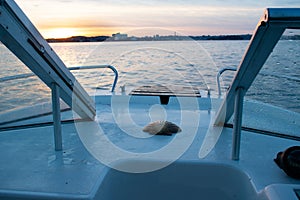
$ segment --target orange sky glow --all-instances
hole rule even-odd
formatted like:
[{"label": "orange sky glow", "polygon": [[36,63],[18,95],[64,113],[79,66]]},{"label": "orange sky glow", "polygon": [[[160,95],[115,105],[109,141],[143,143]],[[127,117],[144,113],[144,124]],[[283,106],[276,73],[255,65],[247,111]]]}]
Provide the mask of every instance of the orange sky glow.
[{"label": "orange sky glow", "polygon": [[[155,34],[178,33],[182,35],[205,35],[228,34],[244,34],[251,33],[263,12],[265,7],[299,7],[300,3],[294,0],[288,0],[283,3],[278,0],[271,0],[267,3],[263,1],[255,2],[248,0],[242,2],[235,0],[224,1],[213,0],[208,2],[199,0],[180,0],[168,1],[150,0],[146,1],[130,0],[125,1],[111,0],[110,1],[100,0],[16,0],[16,2],[22,9],[38,29],[45,38],[61,38],[80,35],[89,36],[97,36],[102,35],[111,36],[111,34],[118,32],[127,33],[131,36],[141,36],[147,34]],[[159,30],[168,30],[164,33]],[[147,32],[142,29],[152,30]]]}]

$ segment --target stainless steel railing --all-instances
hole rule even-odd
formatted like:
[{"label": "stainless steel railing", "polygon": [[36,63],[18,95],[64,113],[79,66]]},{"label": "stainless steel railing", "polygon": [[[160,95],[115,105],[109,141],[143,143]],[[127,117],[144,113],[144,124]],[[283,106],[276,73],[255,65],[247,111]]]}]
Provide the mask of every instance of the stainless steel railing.
[{"label": "stainless steel railing", "polygon": [[[91,66],[83,66],[69,67],[68,69],[72,71],[73,70],[81,70],[92,69],[107,68],[111,69],[114,73],[115,74],[114,83],[113,81],[111,92],[114,92],[116,84],[117,84],[118,78],[118,73],[117,69],[113,66],[109,65],[93,65]],[[33,73],[26,73],[24,74],[20,74],[12,76],[8,76],[0,78],[0,82],[11,81],[11,80],[22,79],[34,76],[36,75]]]},{"label": "stainless steel railing", "polygon": [[107,68],[111,69],[114,73],[115,74],[114,83],[113,81],[111,92],[114,92],[116,84],[117,84],[118,78],[118,73],[117,69],[113,66],[109,65],[94,65],[90,66],[85,66],[71,67],[67,68],[70,70],[74,70],[89,69]]},{"label": "stainless steel railing", "polygon": [[219,98],[222,94],[220,83],[220,78],[222,74],[226,71],[237,71],[237,68],[233,67],[225,67],[221,69],[220,69],[217,75],[217,80],[218,92]]}]

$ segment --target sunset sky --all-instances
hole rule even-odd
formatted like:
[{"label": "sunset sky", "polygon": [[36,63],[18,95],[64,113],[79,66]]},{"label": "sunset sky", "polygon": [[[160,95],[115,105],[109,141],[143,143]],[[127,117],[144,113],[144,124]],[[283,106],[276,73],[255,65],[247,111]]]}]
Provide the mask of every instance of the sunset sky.
[{"label": "sunset sky", "polygon": [[40,31],[45,38],[58,38],[79,35],[92,36],[105,35],[109,36],[113,33],[119,32],[126,33],[131,36],[139,36],[151,34],[160,34],[162,35],[174,32],[183,35],[194,35],[241,34],[252,33],[258,21],[263,13],[264,8],[269,7],[300,7],[300,0],[262,0],[258,1],[252,0],[166,0],[128,0],[124,1],[118,0],[15,0],[22,9]]}]

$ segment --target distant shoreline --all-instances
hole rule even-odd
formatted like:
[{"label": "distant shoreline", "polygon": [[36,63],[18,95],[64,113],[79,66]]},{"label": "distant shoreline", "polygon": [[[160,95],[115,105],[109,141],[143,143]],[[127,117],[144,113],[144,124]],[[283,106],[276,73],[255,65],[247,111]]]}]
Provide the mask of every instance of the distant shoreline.
[{"label": "distant shoreline", "polygon": [[[52,38],[46,39],[49,43],[53,43],[74,42],[107,42],[128,41],[176,41],[197,40],[195,41],[206,40],[250,40],[252,36],[251,34],[242,34],[238,35],[213,35],[191,36],[180,36],[176,35],[162,36],[157,35],[153,36],[137,37],[134,36],[122,38],[117,38],[109,36],[94,36],[90,37],[84,36],[74,36],[66,38]],[[293,35],[289,36],[284,36],[280,39],[289,40],[300,40],[300,35]]]},{"label": "distant shoreline", "polygon": [[250,34],[243,34],[239,35],[216,35],[188,36],[182,36],[174,35],[164,36],[160,36],[156,35],[156,36],[134,37],[134,36],[123,38],[116,38],[108,36],[94,36],[90,37],[84,36],[74,36],[66,38],[53,38],[45,39],[50,43],[72,42],[104,42],[125,41],[174,41],[195,40],[250,40],[252,35]]}]

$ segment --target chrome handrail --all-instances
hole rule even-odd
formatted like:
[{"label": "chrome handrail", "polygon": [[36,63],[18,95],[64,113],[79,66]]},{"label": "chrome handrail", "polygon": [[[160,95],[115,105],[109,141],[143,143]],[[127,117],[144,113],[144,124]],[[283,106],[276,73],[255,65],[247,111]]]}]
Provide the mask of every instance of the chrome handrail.
[{"label": "chrome handrail", "polygon": [[112,86],[111,92],[114,92],[116,84],[117,84],[118,78],[118,73],[117,69],[113,66],[109,65],[93,65],[89,66],[85,66],[71,67],[70,67],[67,69],[72,70],[88,69],[94,69],[103,68],[107,68],[111,69],[114,73],[115,74],[115,78]]},{"label": "chrome handrail", "polygon": [[226,71],[237,71],[237,68],[233,67],[225,67],[221,69],[220,69],[217,75],[217,79],[218,91],[219,97],[220,97],[222,93],[221,91],[220,80],[220,76]]},{"label": "chrome handrail", "polygon": [[[111,69],[114,73],[115,74],[115,78],[112,87],[111,92],[114,92],[116,84],[117,84],[118,78],[118,73],[117,69],[113,66],[109,65],[95,65],[91,66],[81,66],[69,67],[68,69],[72,71],[72,70],[89,69],[107,68]],[[26,78],[31,77],[36,75],[33,73],[26,73],[24,74],[20,74],[12,76],[8,76],[0,78],[0,82],[3,82],[13,80]]]},{"label": "chrome handrail", "polygon": [[20,79],[31,77],[36,75],[33,73],[23,73],[25,74],[21,74],[10,76],[2,77],[0,78],[0,82],[5,82],[7,81]]}]

